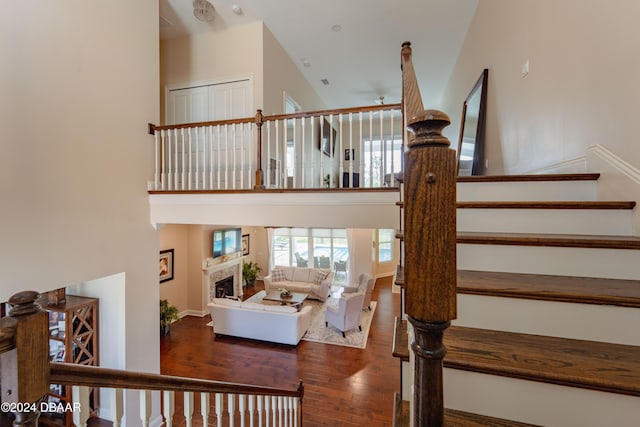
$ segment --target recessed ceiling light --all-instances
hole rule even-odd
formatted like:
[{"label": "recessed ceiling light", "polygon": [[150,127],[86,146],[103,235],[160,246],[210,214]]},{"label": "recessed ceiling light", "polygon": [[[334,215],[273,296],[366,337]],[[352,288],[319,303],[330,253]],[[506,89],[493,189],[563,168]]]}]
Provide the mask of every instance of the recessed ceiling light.
[{"label": "recessed ceiling light", "polygon": [[330,84],[328,80],[329,79],[324,78],[326,79],[321,79],[321,81],[324,85],[328,85]]},{"label": "recessed ceiling light", "polygon": [[238,5],[237,4],[233,4],[231,7],[231,10],[237,15],[241,15],[242,13],[242,8]]},{"label": "recessed ceiling light", "polygon": [[311,65],[310,61],[309,61],[305,59],[303,59],[302,62],[303,66],[308,68],[308,67],[312,66]]},{"label": "recessed ceiling light", "polygon": [[342,30],[342,26],[338,24],[336,24],[331,27],[331,31],[338,32]]}]

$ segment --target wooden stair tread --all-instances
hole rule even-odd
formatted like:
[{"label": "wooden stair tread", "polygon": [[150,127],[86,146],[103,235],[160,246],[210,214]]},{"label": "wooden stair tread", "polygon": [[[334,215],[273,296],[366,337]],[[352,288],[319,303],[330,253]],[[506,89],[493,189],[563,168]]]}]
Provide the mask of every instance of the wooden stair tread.
[{"label": "wooden stair tread", "polygon": [[401,359],[401,361],[409,361],[409,351],[407,329],[407,321],[400,318],[396,316],[394,324],[394,339],[393,343],[392,352],[393,356]]},{"label": "wooden stair tread", "polygon": [[465,201],[461,202],[457,202],[457,209],[559,209],[565,210],[569,209],[596,210],[628,210],[633,209],[637,204],[633,201]]},{"label": "wooden stair tread", "polygon": [[[524,423],[507,420],[455,410],[445,408],[445,414],[444,427],[481,427],[485,426],[500,427],[533,427],[533,425]],[[410,424],[410,405],[409,401],[400,399],[399,393],[394,393],[393,427],[408,427]]]},{"label": "wooden stair tread", "polygon": [[550,174],[498,175],[468,176],[461,176],[457,177],[457,182],[471,183],[490,182],[523,182],[546,181],[596,181],[600,175],[599,173],[583,173],[579,174]]},{"label": "wooden stair tread", "polygon": [[527,274],[477,271],[458,270],[457,277],[457,293],[551,301],[570,302],[588,304],[604,304],[640,308],[640,281],[627,280]]},{"label": "wooden stair tread", "polygon": [[395,278],[395,282],[394,283],[399,286],[403,287],[405,283],[404,280],[404,267],[401,265],[397,265]]},{"label": "wooden stair tread", "polygon": [[444,360],[445,367],[516,378],[628,395],[640,396],[640,347],[552,337],[452,326],[445,331],[444,340],[448,352]]},{"label": "wooden stair tread", "polygon": [[[636,206],[636,202],[632,201],[458,201],[456,204],[457,209],[514,209],[561,210],[631,210]],[[404,201],[398,201],[395,205],[404,208]]]},{"label": "wooden stair tread", "polygon": [[594,235],[560,234],[522,233],[473,232],[457,232],[457,243],[533,246],[573,247],[586,248],[627,249],[631,249],[635,250],[640,249],[640,237],[634,236],[612,236]]}]

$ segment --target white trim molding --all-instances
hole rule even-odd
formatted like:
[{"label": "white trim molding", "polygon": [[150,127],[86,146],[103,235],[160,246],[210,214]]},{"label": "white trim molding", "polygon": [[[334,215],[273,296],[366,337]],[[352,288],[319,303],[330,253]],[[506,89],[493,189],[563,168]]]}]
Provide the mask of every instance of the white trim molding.
[{"label": "white trim molding", "polygon": [[587,171],[587,163],[586,156],[582,156],[573,159],[567,160],[547,166],[527,171],[526,174],[539,174],[572,173],[583,173]]},{"label": "white trim molding", "polygon": [[[604,146],[599,144],[590,147],[587,151],[587,161],[588,171],[597,172],[601,174],[598,183],[598,198],[604,200],[632,200],[640,204],[640,169],[625,160]],[[640,207],[635,207],[633,215],[633,225],[634,235],[640,235]]]}]

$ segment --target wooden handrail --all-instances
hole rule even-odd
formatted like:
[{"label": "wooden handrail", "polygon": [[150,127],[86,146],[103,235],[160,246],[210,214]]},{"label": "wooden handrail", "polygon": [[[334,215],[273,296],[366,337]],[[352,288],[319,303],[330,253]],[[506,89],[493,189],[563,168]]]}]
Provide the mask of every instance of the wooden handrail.
[{"label": "wooden handrail", "polygon": [[[272,121],[277,120],[302,118],[343,114],[376,111],[387,111],[400,109],[401,104],[389,104],[342,108],[340,109],[331,109],[276,115],[262,116],[262,121]],[[148,124],[149,134],[153,134],[157,131],[163,130],[189,128],[213,126],[238,124],[249,123],[256,123],[256,116],[251,117],[192,123],[187,123],[171,125],[164,125],[160,126],[152,124]]]},{"label": "wooden handrail", "polygon": [[295,389],[285,389],[243,384],[172,376],[156,374],[134,372],[90,366],[50,362],[50,383],[96,387],[153,390],[169,390],[185,392],[228,393],[296,397],[303,398],[304,388],[301,379]]},{"label": "wooden handrail", "polygon": [[440,133],[451,122],[445,113],[434,110],[424,110],[411,58],[410,43],[404,42],[401,55],[405,114],[408,118],[408,130],[412,133],[404,159],[404,242],[405,252],[404,275],[406,298],[405,310],[414,330],[414,338],[410,346],[415,354],[414,365],[414,405],[413,420],[415,425],[431,427],[442,426],[444,422],[443,383],[443,359],[446,353],[443,343],[443,333],[456,316],[456,160],[455,151],[449,148],[449,140]]}]

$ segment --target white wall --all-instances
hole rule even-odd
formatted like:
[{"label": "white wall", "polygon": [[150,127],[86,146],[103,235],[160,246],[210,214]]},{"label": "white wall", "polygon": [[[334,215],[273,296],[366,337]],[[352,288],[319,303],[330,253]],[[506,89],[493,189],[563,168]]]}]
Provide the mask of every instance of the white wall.
[{"label": "white wall", "polygon": [[[620,0],[612,4],[604,0],[481,0],[445,93],[442,109],[451,116],[453,122],[447,131],[453,146],[457,144],[462,103],[483,68],[489,68],[487,140],[486,155],[490,163],[486,174],[515,173],[525,172],[584,156],[589,146],[602,144],[637,167],[640,163],[640,144],[636,143],[640,122],[630,118],[637,109],[640,90],[637,80],[640,73],[640,56],[633,54],[640,44],[640,34],[635,21],[640,12],[640,3],[634,0]],[[530,63],[530,72],[526,78],[521,78],[521,66],[527,59]]]}]

